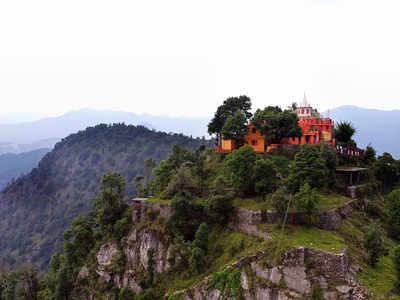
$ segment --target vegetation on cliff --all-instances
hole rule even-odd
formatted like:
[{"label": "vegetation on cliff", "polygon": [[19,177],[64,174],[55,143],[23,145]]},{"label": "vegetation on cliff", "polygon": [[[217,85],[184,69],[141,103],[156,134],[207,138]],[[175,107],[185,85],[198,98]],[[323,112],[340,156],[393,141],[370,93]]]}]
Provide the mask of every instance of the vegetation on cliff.
[{"label": "vegetation on cliff", "polygon": [[63,246],[62,233],[71,225],[72,221],[76,216],[85,214],[92,208],[92,199],[98,190],[102,175],[109,172],[119,172],[126,180],[126,197],[133,197],[136,193],[136,176],[148,172],[145,162],[148,158],[152,158],[157,162],[167,158],[171,152],[174,145],[184,145],[189,149],[195,149],[202,145],[211,146],[214,142],[201,139],[193,139],[180,134],[169,134],[150,130],[142,126],[129,126],[122,124],[107,125],[102,124],[68,136],[56,145],[54,150],[45,155],[37,167],[28,174],[17,179],[0,193],[0,265],[14,267],[25,261],[35,263],[41,270],[46,269],[53,253],[61,250]]}]

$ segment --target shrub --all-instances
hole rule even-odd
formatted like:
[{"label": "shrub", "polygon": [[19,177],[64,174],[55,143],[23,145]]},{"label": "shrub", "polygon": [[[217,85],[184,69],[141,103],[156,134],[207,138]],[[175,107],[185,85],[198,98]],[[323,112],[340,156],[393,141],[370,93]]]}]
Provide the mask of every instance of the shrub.
[{"label": "shrub", "polygon": [[369,264],[373,267],[375,267],[379,260],[383,255],[387,254],[387,248],[386,250],[383,244],[382,234],[380,230],[379,229],[377,224],[371,224],[368,228],[363,240],[363,245],[368,255],[368,260]]},{"label": "shrub", "polygon": [[316,190],[311,188],[309,184],[305,183],[300,190],[296,195],[296,205],[297,209],[305,213],[305,221],[307,225],[312,225],[316,224],[319,220],[318,213],[318,205],[320,201],[320,198]]},{"label": "shrub", "polygon": [[124,287],[120,292],[118,298],[118,300],[134,300],[135,295],[132,290],[128,287]]},{"label": "shrub", "polygon": [[398,240],[400,240],[400,189],[398,189],[393,191],[386,197],[387,205],[387,221],[390,226],[389,227],[390,233],[392,237]]},{"label": "shrub", "polygon": [[195,235],[195,239],[193,243],[194,247],[197,247],[201,249],[207,254],[208,250],[208,231],[209,231],[208,227],[206,223],[202,223],[197,230]]},{"label": "shrub", "polygon": [[223,226],[224,225],[228,222],[231,214],[233,213],[234,209],[233,202],[233,198],[232,196],[228,194],[229,195],[220,195],[214,196],[209,199],[207,203],[207,212],[211,222],[219,224]]},{"label": "shrub", "polygon": [[206,258],[206,254],[203,249],[196,247],[195,246],[192,250],[190,260],[190,268],[193,274],[194,273],[200,273],[204,268],[207,262]]},{"label": "shrub", "polygon": [[286,190],[284,189],[279,189],[271,196],[272,205],[280,218],[282,222],[288,208],[289,203],[290,199],[289,198]]}]

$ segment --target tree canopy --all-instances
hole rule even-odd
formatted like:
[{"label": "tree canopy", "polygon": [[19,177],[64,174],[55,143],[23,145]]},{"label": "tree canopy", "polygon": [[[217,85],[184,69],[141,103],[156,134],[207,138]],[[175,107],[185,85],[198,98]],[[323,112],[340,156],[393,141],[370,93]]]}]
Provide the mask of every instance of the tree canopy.
[{"label": "tree canopy", "polygon": [[251,120],[251,123],[255,125],[260,131],[264,135],[275,143],[280,143],[282,138],[287,138],[302,137],[302,130],[298,123],[298,119],[296,113],[291,110],[286,110],[282,111],[281,107],[275,106],[268,106],[262,110],[258,109]]},{"label": "tree canopy", "polygon": [[351,142],[352,138],[356,131],[356,130],[351,122],[344,122],[346,121],[337,123],[335,130],[335,137],[337,141],[341,143],[348,144]]},{"label": "tree canopy", "polygon": [[246,118],[247,119],[251,118],[252,115],[250,111],[251,109],[251,99],[247,96],[240,96],[238,97],[231,97],[225,100],[221,106],[219,106],[213,118],[208,125],[208,132],[211,136],[211,134],[219,134],[228,118],[232,115],[238,110],[241,111]]},{"label": "tree canopy", "polygon": [[239,110],[237,110],[234,114],[228,117],[224,125],[221,130],[222,136],[225,139],[230,139],[234,140],[237,145],[241,143],[243,139],[243,136],[248,132],[247,119],[243,112]]}]

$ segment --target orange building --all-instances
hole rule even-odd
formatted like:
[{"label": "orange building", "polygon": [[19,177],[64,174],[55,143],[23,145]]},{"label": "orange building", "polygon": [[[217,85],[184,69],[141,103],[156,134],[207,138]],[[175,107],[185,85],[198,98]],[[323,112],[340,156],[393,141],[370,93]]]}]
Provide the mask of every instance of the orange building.
[{"label": "orange building", "polygon": [[[301,127],[303,135],[299,138],[285,138],[281,140],[280,144],[292,144],[296,145],[309,144],[323,144],[323,143],[335,146],[335,140],[333,136],[334,121],[329,118],[321,118],[307,102],[306,98],[304,97],[303,102],[296,110],[299,122],[299,126]],[[245,145],[249,145],[257,152],[266,152],[278,146],[277,144],[273,144],[263,135],[260,132],[253,124],[249,124],[249,132],[243,137]],[[219,152],[232,152],[235,148],[235,144],[233,140],[224,140],[220,134],[217,149]]]}]

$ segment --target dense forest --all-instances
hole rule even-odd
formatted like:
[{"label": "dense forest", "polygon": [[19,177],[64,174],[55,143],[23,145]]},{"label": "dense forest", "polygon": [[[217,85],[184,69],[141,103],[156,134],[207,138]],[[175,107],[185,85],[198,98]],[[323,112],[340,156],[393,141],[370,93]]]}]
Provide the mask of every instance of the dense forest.
[{"label": "dense forest", "polygon": [[118,172],[126,178],[126,198],[136,196],[136,175],[145,173],[145,160],[152,157],[157,162],[168,157],[171,152],[173,145],[183,145],[191,149],[197,148],[201,145],[212,146],[212,141],[198,138],[194,139],[180,134],[170,134],[150,130],[142,126],[130,126],[123,124],[108,125],[102,124],[68,136],[56,145],[53,151],[46,154],[37,167],[28,174],[17,179],[3,190],[0,195],[0,265],[14,267],[25,261],[33,262],[41,269],[47,268],[51,256],[54,252],[62,249],[62,234],[76,216],[87,213],[92,207],[92,199],[97,192],[103,174],[110,172]]}]

